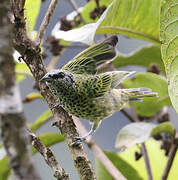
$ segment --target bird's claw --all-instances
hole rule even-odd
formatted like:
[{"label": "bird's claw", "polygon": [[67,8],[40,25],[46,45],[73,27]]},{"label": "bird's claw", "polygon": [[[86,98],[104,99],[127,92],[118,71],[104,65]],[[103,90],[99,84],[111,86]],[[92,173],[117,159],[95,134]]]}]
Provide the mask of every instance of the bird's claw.
[{"label": "bird's claw", "polygon": [[83,142],[87,139],[84,137],[74,137],[74,142],[70,145],[73,147],[77,146],[81,144],[83,143],[81,142]]}]

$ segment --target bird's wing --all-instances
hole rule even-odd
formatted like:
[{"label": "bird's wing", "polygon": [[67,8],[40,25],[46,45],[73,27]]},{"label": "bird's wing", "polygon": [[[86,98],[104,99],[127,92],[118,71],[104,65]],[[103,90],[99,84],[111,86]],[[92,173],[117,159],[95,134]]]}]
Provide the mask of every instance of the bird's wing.
[{"label": "bird's wing", "polygon": [[117,36],[111,36],[105,40],[88,48],[79,54],[70,61],[65,65],[61,69],[69,71],[75,74],[96,74],[98,66],[104,63],[108,60],[113,58],[116,54],[115,50],[114,46],[115,47],[118,41],[118,40]]},{"label": "bird's wing", "polygon": [[129,76],[135,73],[135,71],[127,72],[129,71],[114,71],[110,72],[106,72],[106,74],[109,73],[110,74],[112,78],[111,89],[115,88],[117,86],[122,82],[124,81],[122,80],[124,80]]},{"label": "bird's wing", "polygon": [[[131,72],[123,71],[111,71],[113,72],[108,72],[95,75],[90,75],[83,79],[82,78],[78,78],[78,80],[77,80],[80,85],[80,91],[87,93],[90,97],[98,97],[104,95],[104,94],[112,89],[124,80],[127,76],[131,74]],[[85,76],[84,74],[83,76]]]},{"label": "bird's wing", "polygon": [[81,89],[80,89],[81,91],[87,93],[85,94],[89,94],[87,95],[92,98],[101,96],[105,94],[106,92],[110,90],[111,85],[112,81],[112,77],[108,74],[101,73],[103,74],[93,75],[87,76],[87,78],[83,81],[81,85]]}]

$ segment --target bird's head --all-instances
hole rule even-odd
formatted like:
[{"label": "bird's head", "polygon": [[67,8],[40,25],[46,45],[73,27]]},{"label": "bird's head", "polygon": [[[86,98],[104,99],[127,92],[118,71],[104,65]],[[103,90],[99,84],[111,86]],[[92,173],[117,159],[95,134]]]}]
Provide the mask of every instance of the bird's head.
[{"label": "bird's head", "polygon": [[40,81],[46,82],[49,85],[54,84],[58,85],[56,84],[61,85],[66,85],[71,86],[74,82],[74,75],[73,77],[72,73],[69,72],[64,70],[56,69],[54,69],[44,75],[41,79]]}]

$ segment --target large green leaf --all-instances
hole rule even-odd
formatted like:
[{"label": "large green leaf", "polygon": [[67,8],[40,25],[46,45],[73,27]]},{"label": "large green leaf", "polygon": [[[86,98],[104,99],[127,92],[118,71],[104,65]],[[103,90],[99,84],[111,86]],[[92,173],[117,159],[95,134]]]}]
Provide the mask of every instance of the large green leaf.
[{"label": "large green leaf", "polygon": [[162,73],[165,73],[164,65],[161,58],[160,46],[145,46],[136,51],[131,54],[127,55],[119,53],[117,57],[113,60],[112,65],[113,63],[114,67],[118,68],[123,66],[132,65],[145,66],[143,67],[150,68],[148,67],[152,64],[155,64],[159,66]]},{"label": "large green leaf", "polygon": [[31,131],[35,132],[36,131],[43,125],[48,121],[53,118],[53,116],[51,110],[49,110],[45,111],[42,115],[40,115],[37,119],[33,124],[29,125],[29,127],[31,130]]},{"label": "large green leaf", "polygon": [[161,11],[160,22],[160,39],[162,43],[161,46],[162,56],[167,74],[167,75],[169,82],[169,87],[168,87],[171,100],[172,103],[177,113],[178,113],[178,67],[178,18],[178,0],[165,0],[167,1],[162,1]]},{"label": "large green leaf", "polygon": [[108,11],[106,16],[102,22],[101,23],[97,31],[97,33],[104,34],[123,34],[130,37],[134,37],[151,41],[158,43],[159,43],[159,24],[160,4],[160,0],[115,0],[111,7]]},{"label": "large green leaf", "polygon": [[[112,152],[105,152],[105,153],[107,156],[112,162],[115,166],[127,179],[128,180],[142,180],[142,179],[138,174],[136,170],[135,170],[133,166],[129,166],[131,165],[117,155],[116,153]],[[113,179],[109,173],[103,165],[99,160],[96,160],[97,175],[97,179],[100,180],[113,180]]]},{"label": "large green leaf", "polygon": [[34,29],[36,22],[36,20],[38,16],[40,8],[41,2],[41,0],[26,0],[25,3],[25,15],[26,19],[27,31],[31,33]]},{"label": "large green leaf", "polygon": [[[146,142],[146,146],[148,153],[149,158],[153,175],[153,179],[156,180],[162,179],[161,178],[161,177],[167,162],[167,158],[165,155],[165,151],[160,149],[160,147],[161,143],[152,139],[151,139]],[[117,155],[128,163],[133,167],[135,168],[137,172],[144,180],[148,179],[144,159],[143,157],[136,161],[135,158],[135,152],[140,152],[140,149],[138,145],[135,145],[134,147],[127,149]],[[172,166],[167,180],[177,180],[178,174],[177,168],[178,166],[178,153],[177,153]]]},{"label": "large green leaf", "polygon": [[171,103],[168,95],[167,82],[164,78],[158,75],[151,73],[138,73],[134,78],[125,80],[123,83],[124,87],[127,88],[148,88],[152,89],[153,92],[157,92],[158,93],[158,97],[151,97],[143,98],[145,99],[141,102],[133,102],[133,105],[138,115],[140,115],[144,117],[149,117],[153,115],[161,109],[162,107],[171,105]]},{"label": "large green leaf", "polygon": [[164,132],[167,133],[171,134],[173,137],[174,133],[174,127],[168,122],[163,123],[158,125],[151,123],[139,122],[135,122],[137,123],[132,123],[127,125],[120,130],[117,136],[116,142],[115,144],[116,148],[123,148],[121,147],[127,148],[132,146],[136,144],[145,142],[150,137],[156,134]]},{"label": "large green leaf", "polygon": [[92,44],[93,42],[95,33],[102,34],[123,34],[128,36],[142,39],[152,41],[150,42],[160,43],[159,38],[159,22],[160,4],[160,0],[114,0],[108,7],[96,23],[90,23],[85,25],[80,28],[75,29],[67,31],[60,31],[56,32],[56,37],[68,41],[74,41],[82,42],[88,44]]}]

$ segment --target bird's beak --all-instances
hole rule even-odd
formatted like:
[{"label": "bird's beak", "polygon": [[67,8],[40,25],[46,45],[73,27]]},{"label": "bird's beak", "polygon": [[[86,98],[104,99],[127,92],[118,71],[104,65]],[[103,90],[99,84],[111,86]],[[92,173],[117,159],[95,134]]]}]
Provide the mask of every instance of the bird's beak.
[{"label": "bird's beak", "polygon": [[45,82],[51,79],[48,74],[44,75],[40,80],[40,82]]}]

